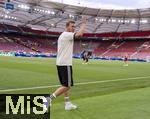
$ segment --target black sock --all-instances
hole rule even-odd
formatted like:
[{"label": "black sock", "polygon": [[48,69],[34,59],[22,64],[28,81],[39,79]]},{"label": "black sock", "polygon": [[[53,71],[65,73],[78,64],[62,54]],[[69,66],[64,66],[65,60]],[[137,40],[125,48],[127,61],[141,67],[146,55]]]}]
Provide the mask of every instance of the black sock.
[{"label": "black sock", "polygon": [[56,98],[55,94],[51,94],[53,95],[50,95],[50,99],[52,100]]}]

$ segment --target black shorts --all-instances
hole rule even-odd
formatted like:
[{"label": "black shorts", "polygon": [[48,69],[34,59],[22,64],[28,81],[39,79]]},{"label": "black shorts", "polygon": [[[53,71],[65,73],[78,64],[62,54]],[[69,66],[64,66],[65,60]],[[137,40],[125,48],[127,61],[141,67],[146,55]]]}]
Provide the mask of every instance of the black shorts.
[{"label": "black shorts", "polygon": [[128,61],[128,58],[125,58],[124,61]]},{"label": "black shorts", "polygon": [[72,74],[73,76],[72,66],[57,66],[58,75],[60,82],[62,86],[69,87],[73,86],[73,78]]},{"label": "black shorts", "polygon": [[83,56],[82,58],[84,62],[86,60],[87,59]]}]

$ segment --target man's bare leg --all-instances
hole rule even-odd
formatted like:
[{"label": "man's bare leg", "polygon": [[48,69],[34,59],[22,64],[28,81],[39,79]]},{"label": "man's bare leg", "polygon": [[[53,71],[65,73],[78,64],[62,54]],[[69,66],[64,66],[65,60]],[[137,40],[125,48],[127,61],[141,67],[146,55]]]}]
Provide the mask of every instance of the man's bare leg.
[{"label": "man's bare leg", "polygon": [[69,97],[69,90],[65,92],[64,92],[65,106],[65,110],[68,110],[77,109],[77,106],[71,103]]},{"label": "man's bare leg", "polygon": [[50,97],[52,99],[53,99],[64,93],[70,89],[70,87],[61,86],[61,87],[56,90]]},{"label": "man's bare leg", "polygon": [[64,92],[64,96],[65,102],[69,102],[70,101],[69,96],[69,91],[65,91],[67,92]]}]

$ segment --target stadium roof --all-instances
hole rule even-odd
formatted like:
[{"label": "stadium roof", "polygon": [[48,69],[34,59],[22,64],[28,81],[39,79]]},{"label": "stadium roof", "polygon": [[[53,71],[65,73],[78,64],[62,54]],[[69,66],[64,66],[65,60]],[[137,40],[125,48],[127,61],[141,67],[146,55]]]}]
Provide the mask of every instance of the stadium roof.
[{"label": "stadium roof", "polygon": [[133,9],[148,8],[150,7],[150,1],[148,0],[50,0],[48,1],[60,2],[58,3],[63,3],[71,5],[79,6],[88,7],[94,8],[109,9],[115,9],[113,10],[121,9],[119,10],[124,9]]},{"label": "stadium roof", "polygon": [[32,29],[37,29],[53,31],[57,31],[59,32],[65,30],[65,24],[68,19],[74,19],[76,22],[77,30],[79,27],[81,22],[82,16],[86,16],[88,19],[88,23],[87,32],[90,33],[114,32],[138,31],[139,30],[150,30],[150,8],[140,9],[129,9],[121,10],[94,8],[90,8],[86,7],[76,6],[55,2],[51,2],[48,0],[10,0],[12,1],[10,2],[15,4],[15,9],[13,10],[8,10],[4,9],[5,3],[6,0],[1,0],[0,5],[0,23],[6,23],[15,25],[28,26],[34,28]]}]

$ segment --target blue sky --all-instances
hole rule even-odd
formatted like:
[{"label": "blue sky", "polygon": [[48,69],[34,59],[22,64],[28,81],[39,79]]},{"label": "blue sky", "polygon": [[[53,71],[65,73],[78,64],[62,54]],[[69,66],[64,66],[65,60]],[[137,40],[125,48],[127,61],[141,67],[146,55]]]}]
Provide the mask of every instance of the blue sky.
[{"label": "blue sky", "polygon": [[61,2],[74,5],[86,6],[91,7],[101,8],[110,9],[130,9],[145,8],[150,8],[150,0],[50,0],[53,1]]}]

